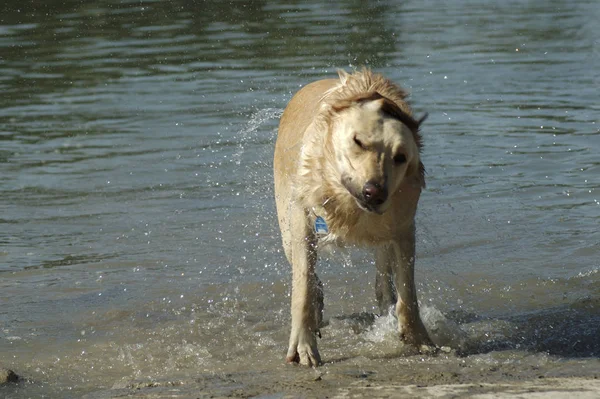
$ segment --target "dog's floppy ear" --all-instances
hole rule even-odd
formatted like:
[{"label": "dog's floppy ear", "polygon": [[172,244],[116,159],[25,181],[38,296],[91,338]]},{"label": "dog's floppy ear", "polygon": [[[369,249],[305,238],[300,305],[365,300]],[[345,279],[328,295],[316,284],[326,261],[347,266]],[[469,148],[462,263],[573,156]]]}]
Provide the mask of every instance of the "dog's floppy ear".
[{"label": "dog's floppy ear", "polygon": [[385,102],[385,98],[382,97],[371,101],[366,101],[363,106],[363,108],[368,110],[370,111],[377,112],[383,108]]}]

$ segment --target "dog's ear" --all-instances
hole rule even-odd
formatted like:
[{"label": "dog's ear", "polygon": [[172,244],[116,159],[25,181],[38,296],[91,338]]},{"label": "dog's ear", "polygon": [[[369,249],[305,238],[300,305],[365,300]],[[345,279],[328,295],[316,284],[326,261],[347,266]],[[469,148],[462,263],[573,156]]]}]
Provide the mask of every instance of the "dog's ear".
[{"label": "dog's ear", "polygon": [[417,120],[417,124],[419,128],[423,122],[427,119],[429,114],[426,112]]},{"label": "dog's ear", "polygon": [[374,112],[376,112],[380,111],[383,107],[385,102],[385,98],[381,98],[370,101],[365,102],[363,106],[364,109]]},{"label": "dog's ear", "polygon": [[411,161],[408,165],[406,173],[406,178],[410,179],[412,182],[422,188],[426,188],[425,179],[425,168],[419,157],[416,159]]}]

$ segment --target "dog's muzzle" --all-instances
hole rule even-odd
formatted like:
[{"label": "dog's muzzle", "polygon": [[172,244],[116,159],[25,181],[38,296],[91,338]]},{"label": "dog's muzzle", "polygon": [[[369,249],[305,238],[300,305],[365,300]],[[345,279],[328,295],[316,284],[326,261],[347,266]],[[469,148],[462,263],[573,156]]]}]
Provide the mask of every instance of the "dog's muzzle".
[{"label": "dog's muzzle", "polygon": [[379,213],[378,210],[380,206],[384,204],[387,199],[388,195],[387,188],[376,182],[369,181],[363,186],[361,195],[362,197],[362,204],[366,209],[370,211]]},{"label": "dog's muzzle", "polygon": [[380,209],[386,201],[388,197],[388,188],[374,181],[367,181],[359,192],[356,188],[349,177],[345,176],[341,179],[343,185],[347,190],[355,199],[360,208],[366,211],[380,214],[384,212]]}]

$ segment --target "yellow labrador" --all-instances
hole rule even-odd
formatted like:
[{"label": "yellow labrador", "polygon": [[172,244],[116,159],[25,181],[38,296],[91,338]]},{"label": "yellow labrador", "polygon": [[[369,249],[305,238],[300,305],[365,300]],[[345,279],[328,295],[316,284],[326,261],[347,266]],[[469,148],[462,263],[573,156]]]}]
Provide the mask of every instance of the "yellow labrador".
[{"label": "yellow labrador", "polygon": [[274,169],[276,205],[285,254],[293,269],[291,314],[292,322],[287,361],[315,367],[321,363],[316,341],[322,319],[323,299],[322,286],[315,272],[317,245],[323,241],[369,246],[376,250],[376,294],[381,312],[395,305],[400,335],[403,341],[419,348],[432,343],[420,318],[414,281],[415,237],[414,219],[421,190],[424,186],[424,167],[420,160],[421,140],[418,129],[422,121],[413,118],[403,90],[382,76],[366,69],[352,74],[339,70],[339,79],[320,80],[307,85],[294,95],[282,115],[275,148]]}]

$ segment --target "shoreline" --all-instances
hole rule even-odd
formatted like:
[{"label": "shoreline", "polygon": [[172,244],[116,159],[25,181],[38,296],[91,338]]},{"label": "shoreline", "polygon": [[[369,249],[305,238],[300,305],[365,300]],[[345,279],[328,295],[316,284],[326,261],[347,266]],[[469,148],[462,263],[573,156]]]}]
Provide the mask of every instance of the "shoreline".
[{"label": "shoreline", "polygon": [[395,385],[383,385],[372,387],[352,387],[340,395],[333,396],[337,398],[363,397],[387,397],[396,396],[417,398],[444,397],[463,397],[467,395],[471,398],[504,398],[508,397],[531,398],[564,398],[568,393],[575,394],[578,399],[596,398],[600,397],[600,379],[572,377],[570,378],[547,378],[535,380],[529,380],[518,382],[478,383],[448,384],[424,386],[414,385],[405,386]]},{"label": "shoreline", "polygon": [[124,397],[141,399],[176,398],[360,398],[398,398],[465,397],[482,399],[515,397],[524,398],[563,398],[572,395],[582,399],[600,398],[600,358],[591,358],[548,364],[544,367],[540,362],[528,362],[526,356],[509,362],[507,357],[492,364],[480,361],[485,357],[477,356],[462,358],[449,356],[444,359],[428,358],[426,362],[418,358],[369,359],[362,357],[330,362],[316,369],[280,363],[278,369],[249,366],[243,369],[232,367],[208,367],[196,372],[189,370],[168,372],[152,376],[134,378],[125,375],[111,383],[85,387],[67,386],[56,382],[43,382],[32,379],[21,371],[17,380],[0,384],[0,393],[13,397],[44,395],[59,397],[68,390],[71,395],[87,399],[108,399]]},{"label": "shoreline", "polygon": [[276,383],[270,386],[251,386],[241,387],[237,379],[230,375],[224,385],[215,385],[207,388],[205,379],[149,381],[141,381],[118,384],[109,390],[83,395],[84,399],[103,399],[123,397],[151,399],[164,397],[179,398],[248,398],[253,397],[276,398],[384,398],[397,397],[403,398],[466,397],[481,399],[514,397],[531,399],[536,398],[564,398],[569,395],[575,395],[579,399],[594,399],[600,397],[600,379],[575,377],[547,378],[534,380],[486,382],[477,382],[450,384],[433,384],[429,385],[405,384],[381,381],[374,382],[367,379],[355,381],[345,387],[323,384],[325,379],[315,378],[311,381],[298,382],[285,387]]}]

